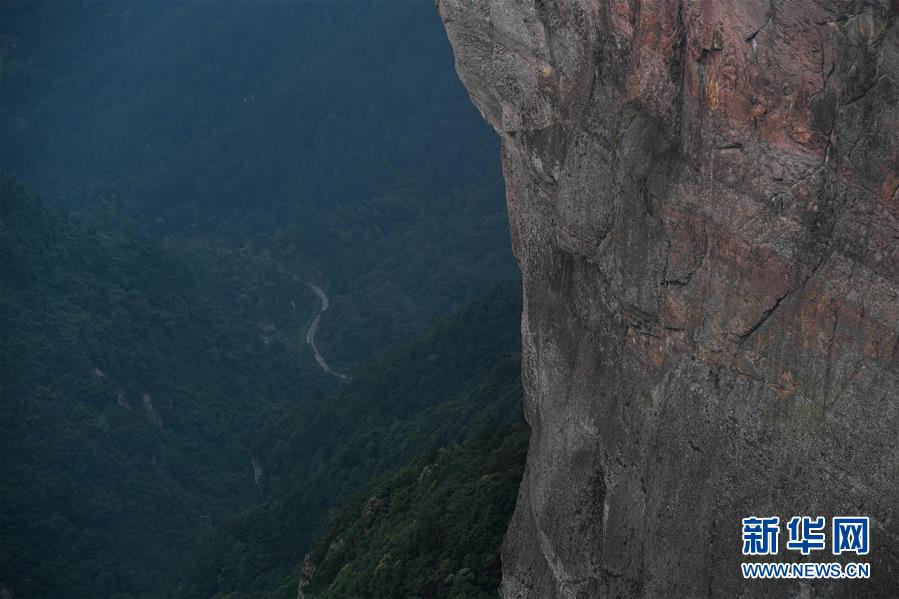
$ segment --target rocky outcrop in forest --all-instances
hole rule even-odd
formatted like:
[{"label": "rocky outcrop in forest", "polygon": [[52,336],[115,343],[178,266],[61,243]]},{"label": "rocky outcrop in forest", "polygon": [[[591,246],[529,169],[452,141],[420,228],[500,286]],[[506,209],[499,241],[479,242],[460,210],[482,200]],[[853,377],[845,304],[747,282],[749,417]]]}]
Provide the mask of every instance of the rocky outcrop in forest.
[{"label": "rocky outcrop in forest", "polygon": [[[894,597],[899,576],[899,358],[897,354],[899,230],[899,110],[897,106],[899,48],[894,3],[811,0],[733,2],[609,0],[437,0],[454,51],[457,70],[479,110],[500,134],[514,248],[523,273],[525,302],[522,321],[525,414],[533,430],[524,480],[503,551],[505,597]],[[870,580],[752,582],[741,577],[740,519],[752,515],[871,516]],[[804,560],[782,551],[777,561]],[[818,561],[842,561],[828,553]]]}]

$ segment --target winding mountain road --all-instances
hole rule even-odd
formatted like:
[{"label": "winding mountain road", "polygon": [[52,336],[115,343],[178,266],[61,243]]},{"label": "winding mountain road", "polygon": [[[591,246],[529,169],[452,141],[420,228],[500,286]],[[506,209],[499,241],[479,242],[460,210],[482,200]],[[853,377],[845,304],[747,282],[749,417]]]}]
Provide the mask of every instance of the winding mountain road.
[{"label": "winding mountain road", "polygon": [[329,299],[324,290],[312,283],[307,282],[307,284],[319,298],[321,302],[321,307],[311,324],[306,334],[306,343],[312,348],[314,355],[316,361],[324,371],[336,377],[349,381],[351,377],[333,370],[327,363],[319,351],[315,343],[315,338],[320,320],[321,316],[329,307]]},{"label": "winding mountain road", "polygon": [[309,286],[318,297],[321,303],[321,307],[308,329],[305,338],[306,344],[310,346],[313,351],[315,360],[324,372],[343,380],[352,380],[349,376],[334,370],[330,367],[318,349],[315,343],[315,336],[317,332],[321,316],[328,308],[330,304],[329,299],[327,295],[322,288],[310,282],[304,280],[292,273],[282,268],[281,267],[280,272],[285,275],[289,276],[296,281],[300,281]]}]

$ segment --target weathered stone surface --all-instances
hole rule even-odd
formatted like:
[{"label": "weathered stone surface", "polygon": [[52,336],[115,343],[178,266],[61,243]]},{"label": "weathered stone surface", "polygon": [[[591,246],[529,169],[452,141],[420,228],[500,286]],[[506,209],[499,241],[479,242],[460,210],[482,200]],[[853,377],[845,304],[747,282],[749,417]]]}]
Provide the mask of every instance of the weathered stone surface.
[{"label": "weathered stone surface", "polygon": [[[609,0],[437,0],[455,54],[457,69],[478,108],[501,135],[513,244],[524,275],[525,306],[522,322],[526,416],[533,430],[526,474],[504,548],[505,597],[896,597],[899,592],[899,305],[898,44],[894,3],[791,0],[769,2]],[[740,520],[747,515],[871,515],[873,577],[867,581],[758,582],[741,579]],[[779,561],[802,560],[782,549]]]}]

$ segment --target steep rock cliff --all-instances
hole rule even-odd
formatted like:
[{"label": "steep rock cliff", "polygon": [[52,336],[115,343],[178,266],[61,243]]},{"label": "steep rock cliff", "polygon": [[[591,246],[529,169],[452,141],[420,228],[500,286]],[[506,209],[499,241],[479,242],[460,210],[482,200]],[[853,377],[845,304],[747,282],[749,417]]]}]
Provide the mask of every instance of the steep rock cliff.
[{"label": "steep rock cliff", "polygon": [[[738,2],[618,0],[437,0],[455,54],[456,67],[474,102],[501,136],[513,245],[523,273],[525,298],[522,325],[526,416],[533,430],[525,475],[503,552],[505,597],[858,597],[895,596],[899,582],[899,351],[897,347],[899,232],[897,101],[899,42],[893,3],[808,0]],[[748,515],[804,515],[870,515],[872,579],[865,581],[758,582],[741,578],[740,520]],[[802,559],[782,550],[778,561]]]}]

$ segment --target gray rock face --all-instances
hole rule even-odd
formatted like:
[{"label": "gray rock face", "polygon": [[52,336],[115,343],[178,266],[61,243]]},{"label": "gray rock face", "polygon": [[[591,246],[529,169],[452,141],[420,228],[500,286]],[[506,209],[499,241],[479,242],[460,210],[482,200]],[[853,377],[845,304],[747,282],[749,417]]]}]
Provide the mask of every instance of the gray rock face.
[{"label": "gray rock face", "polygon": [[[898,37],[893,3],[798,0],[769,2],[605,0],[438,0],[461,78],[481,112],[501,136],[513,243],[524,277],[525,306],[522,321],[526,416],[533,429],[525,477],[503,551],[505,597],[899,597],[899,194]],[[808,561],[869,561],[870,580],[752,581],[741,577],[741,518],[752,516],[870,515],[872,550],[866,558],[813,554]],[[804,561],[799,553],[784,551],[785,529],[776,561]]]}]

